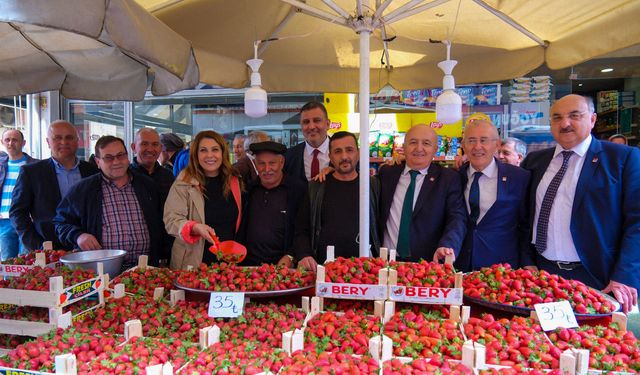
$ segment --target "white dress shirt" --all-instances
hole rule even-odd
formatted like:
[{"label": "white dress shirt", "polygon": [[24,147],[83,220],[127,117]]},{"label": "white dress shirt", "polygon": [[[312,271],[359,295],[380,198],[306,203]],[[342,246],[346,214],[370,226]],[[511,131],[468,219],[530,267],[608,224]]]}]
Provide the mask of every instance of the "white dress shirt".
[{"label": "white dress shirt", "polygon": [[[549,260],[555,261],[576,262],[580,261],[570,230],[572,211],[575,194],[580,174],[585,161],[585,156],[593,139],[590,134],[583,142],[570,149],[574,153],[569,160],[567,170],[560,184],[550,212],[549,225],[547,236],[547,248],[542,255]],[[533,230],[533,243],[535,244],[538,221],[541,205],[550,182],[562,166],[563,158],[561,152],[564,151],[560,145],[556,145],[554,155],[536,190],[536,206]]]},{"label": "white dress shirt", "polygon": [[[327,137],[323,143],[317,148],[320,151],[317,156],[319,161],[319,172],[329,165],[329,137]],[[311,180],[311,165],[313,158],[313,151],[316,149],[307,142],[305,142],[304,162],[305,174],[307,180]]]},{"label": "white dress shirt", "polygon": [[[404,199],[410,183],[411,179],[409,172],[411,169],[406,165],[401,175],[395,190],[392,204],[385,228],[384,241],[383,246],[389,249],[397,249],[397,243],[403,204],[404,204]],[[419,171],[420,173],[416,176],[416,180],[413,201],[413,207],[415,207],[419,194],[421,188],[425,177],[428,173],[428,167]]]},{"label": "white dress shirt", "polygon": [[[497,198],[498,180],[498,170],[496,161],[493,157],[491,163],[481,171],[482,174],[479,179],[478,182],[480,194],[479,196],[480,200],[479,205],[480,210],[478,220],[478,224],[495,202]],[[474,178],[474,173],[478,171],[470,165],[467,172],[468,181],[464,193],[467,212],[470,213],[469,196],[470,189]]]}]

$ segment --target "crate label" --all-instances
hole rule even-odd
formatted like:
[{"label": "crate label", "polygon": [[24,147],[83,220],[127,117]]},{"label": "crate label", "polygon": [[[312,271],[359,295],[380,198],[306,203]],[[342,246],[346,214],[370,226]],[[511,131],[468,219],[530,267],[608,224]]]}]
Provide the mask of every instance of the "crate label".
[{"label": "crate label", "polygon": [[17,305],[10,304],[6,304],[2,303],[4,304],[0,304],[0,312],[7,312],[12,310],[17,307],[15,306]]},{"label": "crate label", "polygon": [[534,306],[540,325],[544,331],[550,331],[560,327],[567,328],[574,328],[579,326],[576,319],[570,304],[569,301],[563,300],[564,301],[545,303],[535,304]]},{"label": "crate label", "polygon": [[399,286],[390,286],[389,300],[400,302],[408,302],[428,304],[449,304],[458,305],[462,304],[463,298],[463,293],[462,288],[451,288],[429,287]]},{"label": "crate label", "polygon": [[81,282],[70,287],[64,289],[60,297],[59,302],[61,306],[65,306],[70,304],[76,301],[84,298],[97,292],[99,289],[102,283],[101,277],[96,277],[96,278]]},{"label": "crate label", "polygon": [[22,265],[4,264],[0,264],[0,276],[19,276],[28,271],[34,268],[36,266],[30,265]]},{"label": "crate label", "polygon": [[243,314],[244,298],[244,293],[224,292],[212,292],[210,295],[210,299],[208,311],[208,316],[215,318],[235,318]]},{"label": "crate label", "polygon": [[2,367],[0,367],[0,375],[29,375],[40,374],[44,374],[44,373],[36,371],[30,371],[26,370],[14,369]]},{"label": "crate label", "polygon": [[323,282],[318,282],[316,285],[316,295],[322,297],[371,300],[381,300],[387,298],[388,288],[386,285],[368,284],[331,283]]}]

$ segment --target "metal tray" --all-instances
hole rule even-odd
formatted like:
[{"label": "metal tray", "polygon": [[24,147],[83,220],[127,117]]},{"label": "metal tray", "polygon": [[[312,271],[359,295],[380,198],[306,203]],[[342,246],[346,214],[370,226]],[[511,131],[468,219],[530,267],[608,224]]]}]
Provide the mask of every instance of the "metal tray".
[{"label": "metal tray", "polygon": [[[483,299],[469,296],[464,294],[465,301],[474,302],[472,303],[492,309],[516,314],[529,316],[531,312],[535,310],[534,308],[525,307],[521,307],[498,303],[487,301]],[[582,321],[605,318],[611,316],[611,313],[601,314],[581,314],[575,313],[576,320]],[[620,311],[621,309],[619,302],[612,297],[608,295],[596,290],[600,294],[606,299],[614,305],[615,311]]]},{"label": "metal tray", "polygon": [[[222,292],[240,292],[244,293],[246,297],[262,298],[271,297],[285,296],[289,295],[293,295],[301,292],[315,287],[315,284],[299,288],[279,290],[269,291],[219,291]],[[209,294],[217,291],[190,288],[182,285],[176,280],[173,284],[178,288],[190,292],[200,294]]]}]

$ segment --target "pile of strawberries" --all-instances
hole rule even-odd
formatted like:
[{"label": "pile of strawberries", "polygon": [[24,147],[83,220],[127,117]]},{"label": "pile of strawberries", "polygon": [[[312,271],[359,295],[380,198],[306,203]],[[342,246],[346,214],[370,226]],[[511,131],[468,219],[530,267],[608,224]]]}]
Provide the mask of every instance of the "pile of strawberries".
[{"label": "pile of strawberries", "polygon": [[363,375],[379,373],[379,365],[372,357],[365,355],[358,357],[353,356],[340,351],[318,353],[303,351],[297,351],[292,354],[292,364],[284,365],[278,375],[306,375],[310,374],[317,375],[342,374],[359,374]]},{"label": "pile of strawberries", "polygon": [[154,290],[158,287],[163,287],[167,291],[173,289],[174,276],[174,272],[167,268],[146,267],[145,269],[136,268],[125,272],[112,280],[111,285],[115,285],[121,283],[125,285],[125,292],[149,296],[153,296]]},{"label": "pile of strawberries", "polygon": [[[26,306],[14,306],[13,308],[0,312],[0,319],[4,319],[37,322],[49,322],[49,309],[45,308]],[[70,311],[73,316],[88,309],[98,304],[97,300],[83,299],[71,304],[63,307],[63,313]]]},{"label": "pile of strawberries", "polygon": [[63,276],[64,287],[68,287],[78,283],[96,277],[94,270],[76,269],[72,269],[66,266],[58,266],[53,268],[47,267],[36,267],[24,273],[20,276],[8,278],[0,281],[0,288],[4,288],[39,291],[49,291],[49,278],[56,276]]},{"label": "pile of strawberries", "polygon": [[217,343],[198,353],[197,357],[187,364],[180,372],[184,374],[206,374],[229,375],[235,374],[254,375],[263,372],[269,371],[275,374],[284,366],[289,366],[293,364],[293,360],[284,350],[278,349],[274,349],[272,346],[248,341],[237,343],[229,341],[222,343]]},{"label": "pile of strawberries", "polygon": [[615,323],[610,323],[610,326],[584,326],[574,329],[560,328],[548,334],[551,341],[562,351],[570,347],[586,349],[590,350],[589,365],[590,368],[607,371],[640,372],[640,343],[631,331],[620,331]]},{"label": "pile of strawberries", "polygon": [[389,264],[390,268],[397,270],[398,281],[397,285],[406,286],[430,287],[453,288],[455,283],[455,271],[452,265],[448,264],[441,264],[434,262],[428,262],[422,259],[420,262],[414,263],[399,262],[393,261]]},{"label": "pile of strawberries", "polygon": [[511,319],[501,319],[497,320],[490,314],[484,314],[481,318],[471,317],[467,323],[463,325],[465,335],[469,339],[482,344],[486,346],[486,363],[508,366],[520,364],[530,368],[539,369],[547,369],[558,368],[561,350],[547,341],[539,324],[528,318],[516,316]]},{"label": "pile of strawberries", "polygon": [[379,258],[353,257],[349,258],[339,257],[334,260],[325,264],[325,280],[329,282],[338,283],[365,284],[378,284],[379,277],[378,275],[379,271],[387,266],[386,260]]},{"label": "pile of strawberries", "polygon": [[368,315],[358,314],[351,309],[343,314],[331,312],[323,312],[319,313],[309,320],[305,332],[305,351],[315,351],[319,353],[323,351],[338,351],[342,353],[363,355],[368,352],[369,338],[380,335],[382,324],[380,318]]},{"label": "pile of strawberries", "polygon": [[567,280],[560,276],[549,273],[543,270],[538,272],[524,269],[512,269],[509,264],[497,264],[465,275],[463,284],[465,296],[482,299],[491,302],[520,307],[533,308],[534,304],[565,300],[569,300],[576,314],[604,314],[613,312],[616,307],[597,291],[576,280]]},{"label": "pile of strawberries", "polygon": [[393,359],[384,363],[382,375],[396,375],[419,374],[451,374],[470,375],[474,372],[461,363],[457,362],[444,361],[441,359],[436,357],[428,359],[420,358],[406,363],[398,359]]},{"label": "pile of strawberries", "polygon": [[562,371],[558,369],[550,371],[545,371],[534,369],[528,369],[521,365],[516,365],[516,366],[505,368],[495,369],[495,368],[480,370],[479,373],[481,375],[565,375]]},{"label": "pile of strawberries", "polygon": [[233,264],[223,263],[216,263],[209,265],[202,263],[199,268],[194,271],[183,271],[178,276],[177,281],[181,286],[196,289],[214,291],[244,292],[273,291],[299,288],[313,285],[315,281],[315,274],[301,269],[294,270],[283,266],[277,266],[269,264],[264,264],[258,267],[240,267]]},{"label": "pile of strawberries", "polygon": [[431,319],[420,313],[416,314],[411,310],[397,311],[384,326],[384,334],[392,339],[394,344],[393,354],[397,356],[432,358],[461,359],[461,352],[464,339],[456,322],[449,320]]},{"label": "pile of strawberries", "polygon": [[8,259],[2,262],[3,264],[20,265],[33,265],[35,262],[37,252],[38,253],[45,253],[45,263],[48,264],[58,262],[62,256],[66,254],[66,251],[62,250],[35,250],[37,251],[32,251],[25,254],[21,254],[17,257]]}]

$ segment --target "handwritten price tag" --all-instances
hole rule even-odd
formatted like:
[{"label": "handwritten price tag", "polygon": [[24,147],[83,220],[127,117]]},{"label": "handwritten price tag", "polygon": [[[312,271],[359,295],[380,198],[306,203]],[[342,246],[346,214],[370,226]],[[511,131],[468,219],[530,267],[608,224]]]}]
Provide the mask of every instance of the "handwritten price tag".
[{"label": "handwritten price tag", "polygon": [[244,302],[244,293],[213,292],[211,292],[208,313],[209,316],[215,318],[234,318],[242,315]]},{"label": "handwritten price tag", "polygon": [[579,326],[577,322],[573,311],[569,302],[565,300],[564,301],[536,304],[535,306],[536,313],[541,326],[544,331],[550,331],[559,327],[570,328],[574,328]]}]

